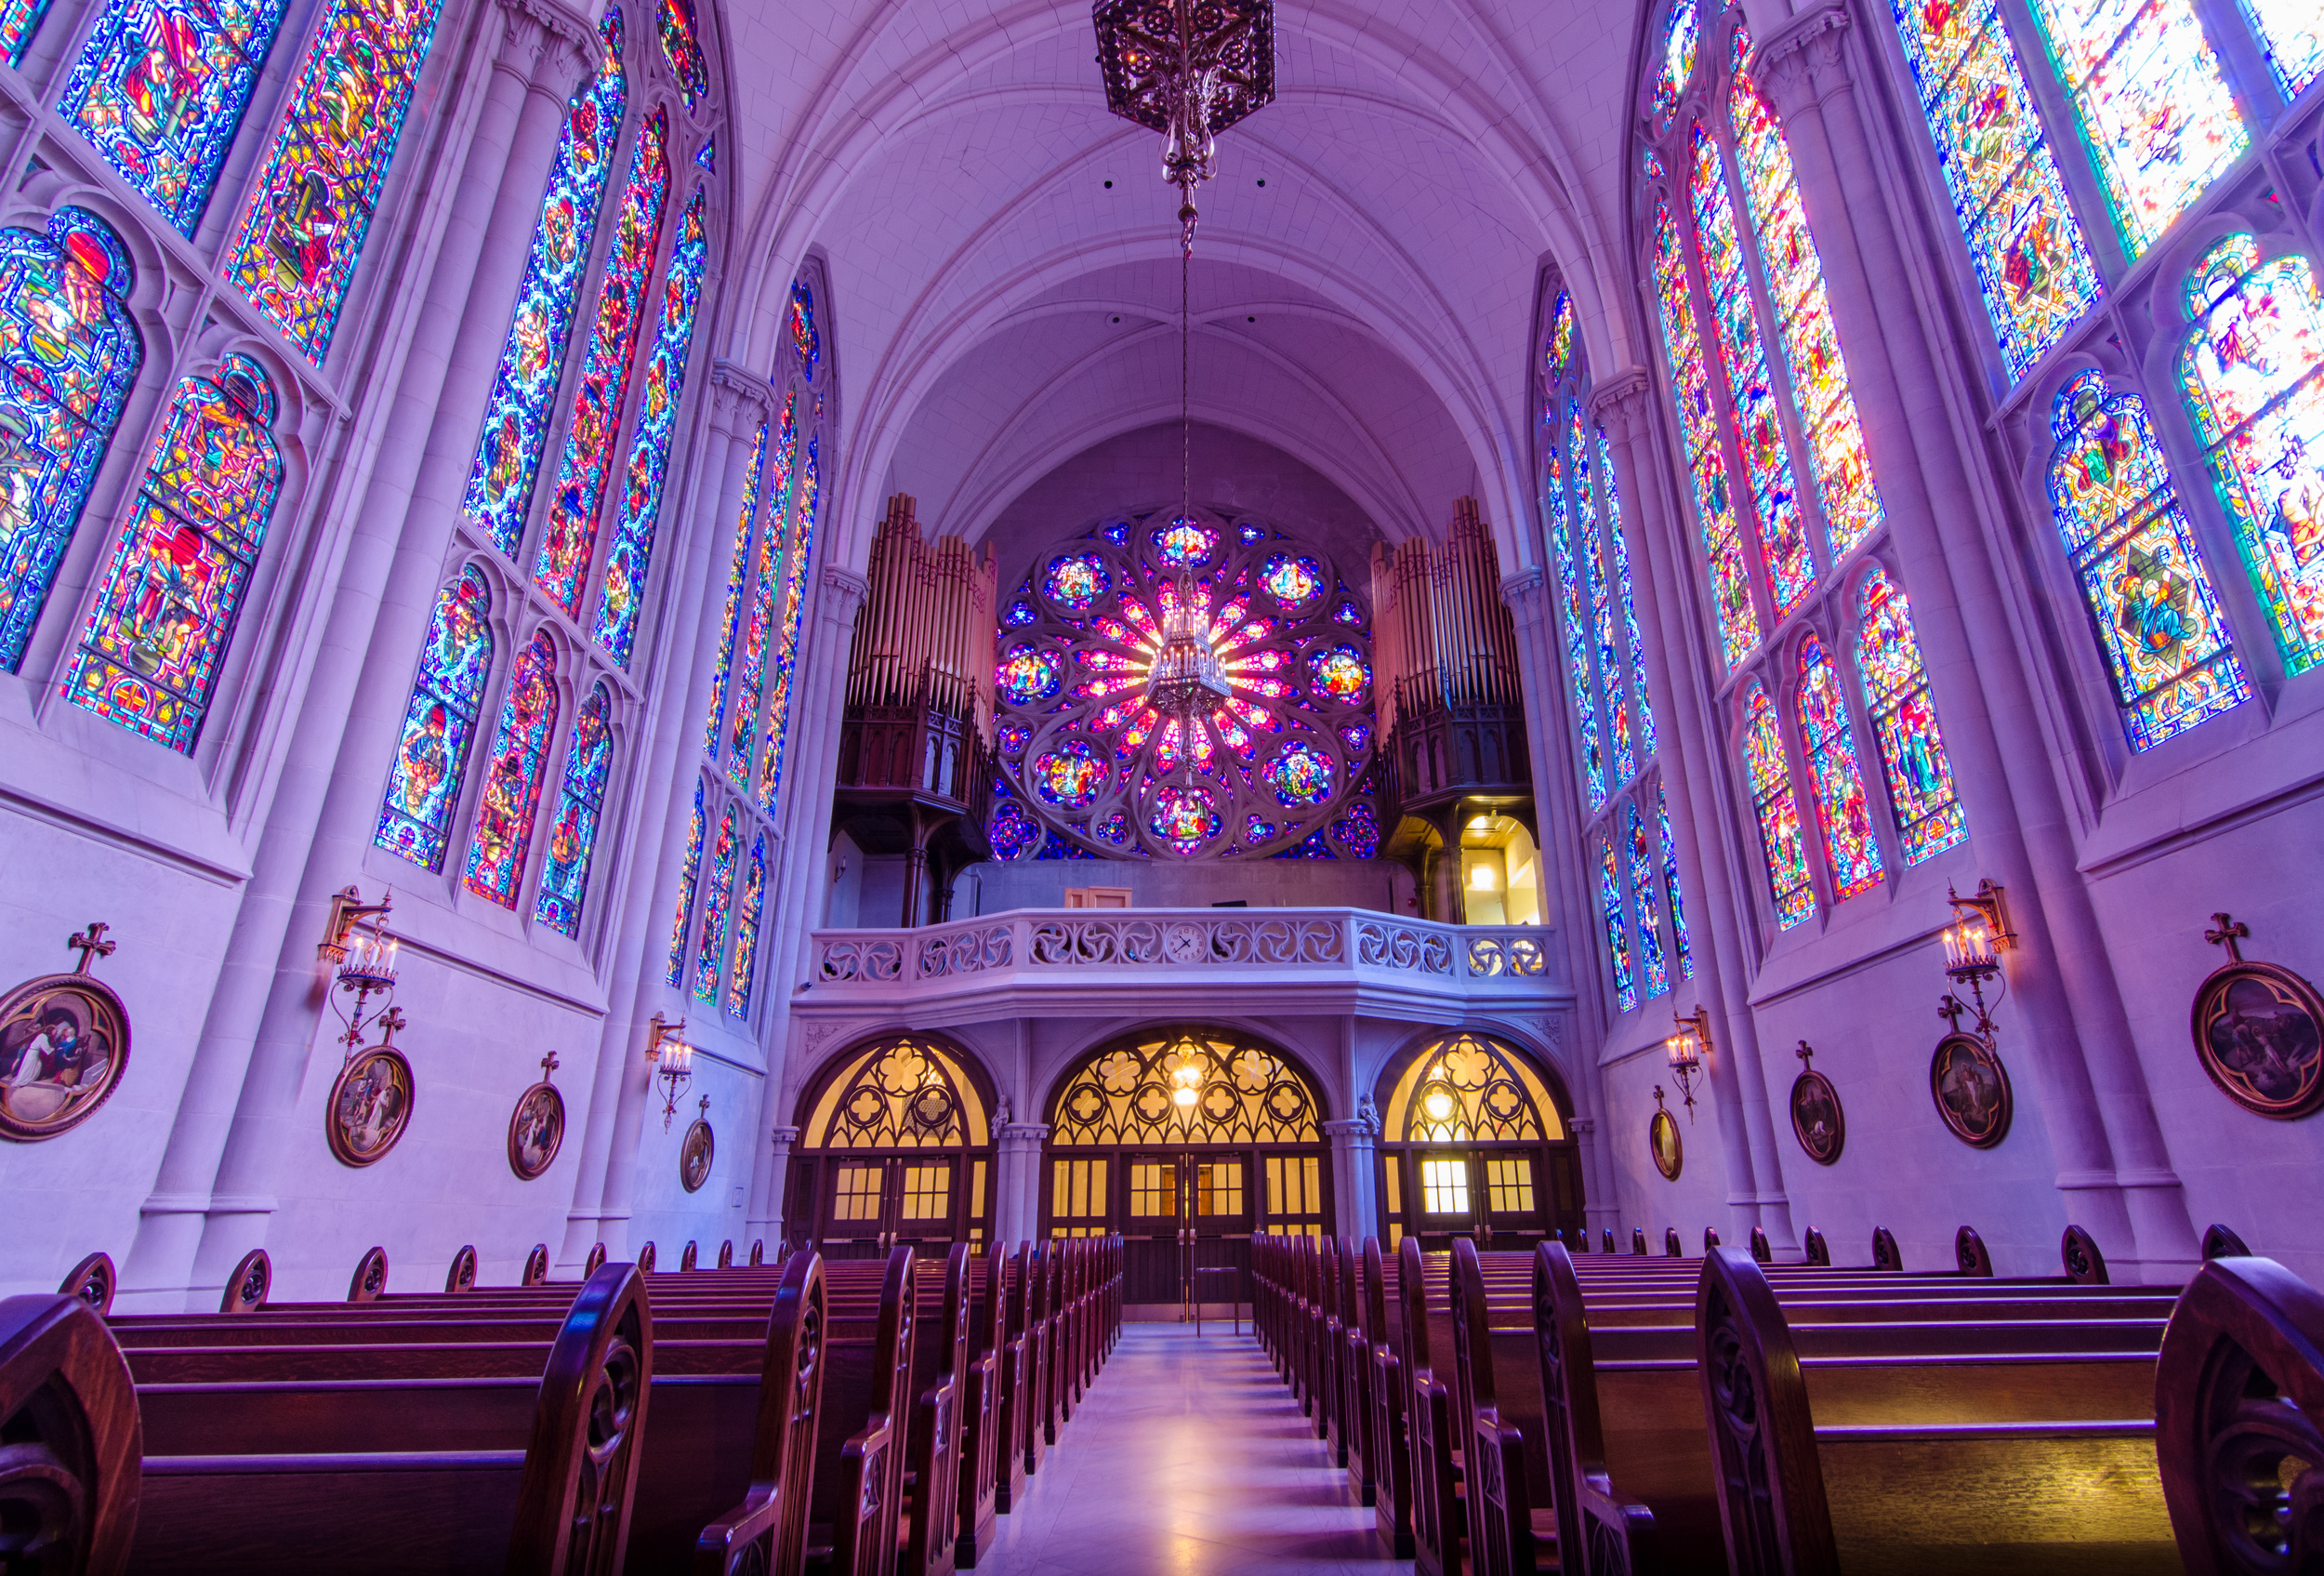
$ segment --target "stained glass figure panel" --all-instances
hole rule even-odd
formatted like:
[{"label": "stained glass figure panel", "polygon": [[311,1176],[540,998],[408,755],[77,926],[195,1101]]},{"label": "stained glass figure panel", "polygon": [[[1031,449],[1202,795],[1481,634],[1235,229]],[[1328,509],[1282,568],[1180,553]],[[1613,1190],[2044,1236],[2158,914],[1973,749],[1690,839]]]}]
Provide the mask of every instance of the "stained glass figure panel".
[{"label": "stained glass figure panel", "polygon": [[811,383],[816,377],[822,351],[812,290],[804,280],[794,281],[791,291],[788,321],[791,337],[802,377]]},{"label": "stained glass figure panel", "polygon": [[1569,486],[1574,504],[1577,529],[1575,547],[1589,603],[1588,609],[1610,755],[1610,779],[1618,784],[1636,775],[1637,760],[1632,748],[1631,709],[1622,659],[1618,647],[1607,563],[1596,504],[1592,460],[1578,401],[1569,397],[1565,421]]},{"label": "stained glass figure panel", "polygon": [[598,72],[571,99],[484,416],[462,507],[512,559],[520,544],[548,434],[549,407],[556,391],[604,192],[625,113],[627,86],[622,62],[622,11],[610,4],[598,33]]},{"label": "stained glass figure panel", "polygon": [[450,819],[457,807],[467,762],[492,661],[495,642],[490,629],[491,596],[481,572],[470,566],[437,597],[375,834],[375,844],[431,871],[441,867]]},{"label": "stained glass figure panel", "polygon": [[1802,748],[1816,801],[1837,902],[1876,886],[1882,875],[1882,858],[1872,828],[1850,726],[1843,682],[1817,636],[1811,634],[1801,642],[1799,705]]},{"label": "stained glass figure panel", "polygon": [[8,65],[20,68],[46,14],[48,0],[0,0],[0,56],[5,58]]},{"label": "stained glass figure panel", "polygon": [[1657,784],[1656,798],[1662,864],[1670,914],[1673,942],[1681,978],[1690,979],[1695,976],[1679,874],[1675,839],[1663,789]]},{"label": "stained glass figure panel", "polygon": [[752,535],[768,452],[770,429],[763,421],[757,430],[744,486],[740,517],[736,523],[725,603],[720,625],[720,643],[713,669],[711,699],[702,749],[713,762],[720,758],[727,702],[745,597],[748,588]]},{"label": "stained glass figure panel", "polygon": [[740,835],[735,809],[729,805],[720,814],[718,833],[710,847],[700,907],[701,920],[693,972],[693,993],[698,1001],[716,1002],[726,955],[727,933]]},{"label": "stained glass figure panel", "polygon": [[2312,0],[2241,0],[2241,9],[2260,37],[2277,84],[2287,99],[2296,98],[2324,67],[2324,31]]},{"label": "stained glass figure panel", "polygon": [[53,216],[46,234],[20,228],[0,229],[0,670],[17,671],[142,359],[141,339],[125,300],[132,282],[131,266],[117,236],[87,211],[67,206]]},{"label": "stained glass figure panel", "polygon": [[2145,750],[2241,703],[2251,693],[2202,558],[2139,395],[2111,393],[2102,374],[2089,371],[2062,391],[2052,412],[2055,449],[2049,478],[2053,512],[2084,597],[2133,750]]},{"label": "stained glass figure panel", "polygon": [[668,946],[665,977],[666,985],[677,988],[682,984],[689,927],[699,876],[706,832],[706,788],[703,779],[697,775],[686,846]]},{"label": "stained glass figure panel", "polygon": [[1633,970],[1630,939],[1630,928],[1621,892],[1616,852],[1611,842],[1601,839],[1598,845],[1601,904],[1619,1011],[1634,1010],[1639,1000]]},{"label": "stained glass figure panel", "polygon": [[763,913],[767,870],[765,830],[753,833],[751,850],[745,867],[742,893],[734,921],[735,941],[728,977],[726,1013],[739,1018],[748,1013],[755,979],[758,942]]},{"label": "stained glass figure panel", "polygon": [[647,363],[615,532],[609,549],[593,628],[593,638],[617,662],[627,669],[649,577],[656,525],[684,382],[696,309],[703,282],[707,253],[704,191],[697,190],[684,213],[666,276],[654,347]]},{"label": "stained glass figure panel", "polygon": [[706,60],[700,41],[692,0],[660,0],[659,33],[665,55],[689,109],[693,108],[708,89]]},{"label": "stained glass figure panel", "polygon": [[658,109],[643,126],[634,147],[613,239],[604,260],[598,311],[571,402],[571,412],[533,577],[536,585],[571,616],[579,617],[584,588],[603,511],[624,404],[669,191],[670,171],[666,151],[667,117]]},{"label": "stained glass figure panel", "polygon": [[229,356],[216,377],[181,379],[161,436],[148,463],[131,519],[115,544],[63,686],[76,704],[183,753],[192,751],[283,482],[284,464],[268,430],[275,413],[275,391],[261,369],[244,357]]},{"label": "stained glass figure panel", "polygon": [[2014,379],[2028,371],[2100,298],[2102,285],[2033,102],[2009,33],[1993,0],[1892,0],[1893,12],[1954,207],[2008,371]]},{"label": "stained glass figure panel", "polygon": [[225,276],[316,365],[323,362],[400,137],[403,118],[439,18],[441,0],[339,0],[310,41],[272,142],[224,261]]},{"label": "stained glass figure panel", "polygon": [[1615,589],[1618,593],[1628,642],[1637,749],[1641,765],[1654,758],[1657,746],[1656,724],[1648,690],[1647,667],[1633,596],[1633,585],[1627,551],[1619,495],[1607,436],[1603,427],[1596,429],[1595,443],[1599,478],[1604,492],[1605,529],[1613,562]]},{"label": "stained glass figure panel", "polygon": [[535,634],[516,658],[482,785],[477,819],[468,855],[465,881],[468,890],[512,910],[516,906],[559,710],[555,643],[545,629]]},{"label": "stained glass figure panel", "polygon": [[2032,10],[2045,32],[2059,75],[2064,79],[2132,258],[2139,256],[2249,145],[2248,129],[2190,0],[2032,0]]},{"label": "stained glass figure panel", "polygon": [[779,421],[767,513],[760,531],[747,603],[748,613],[742,632],[725,749],[728,782],[746,792],[751,785],[764,697],[768,646],[777,614],[781,574],[786,563],[785,533],[790,527],[792,479],[796,473],[797,429],[794,418],[797,398],[788,399]]},{"label": "stained glass figure panel", "polygon": [[1574,702],[1579,757],[1590,810],[1602,807],[1607,794],[1606,763],[1598,722],[1578,561],[1569,526],[1569,504],[1563,473],[1561,423],[1552,421],[1544,440],[1545,497],[1544,507],[1558,579],[1566,662]]},{"label": "stained glass figure panel", "polygon": [[2253,237],[2238,233],[2219,243],[2194,270],[2186,291],[2197,326],[2179,362],[2183,391],[2260,601],[2291,673],[2304,672],[2324,656],[2324,310],[2313,267],[2297,253],[2264,262]]},{"label": "stained glass figure panel", "polygon": [[1858,598],[1858,659],[1868,700],[1870,717],[1907,865],[1913,865],[1965,839],[1966,828],[1919,650],[1906,594],[1881,566],[1873,565],[1864,576]]},{"label": "stained glass figure panel", "polygon": [[759,781],[759,801],[771,809],[776,804],[787,742],[787,721],[802,633],[820,500],[818,435],[810,438],[799,483],[800,496],[795,515],[795,530],[785,567],[782,614],[773,652],[767,712],[766,738]]},{"label": "stained glass figure panel", "polygon": [[1700,19],[1696,0],[1676,0],[1666,18],[1659,60],[1661,65],[1649,101],[1651,113],[1667,115],[1674,107],[1691,76],[1699,43]]},{"label": "stained glass figure panel", "polygon": [[601,680],[576,713],[535,904],[535,918],[571,937],[578,934],[593,851],[601,821],[613,751],[611,692]]},{"label": "stained glass figure panel", "polygon": [[1797,804],[1792,793],[1776,712],[1763,687],[1754,681],[1743,701],[1746,762],[1755,812],[1769,873],[1772,900],[1779,924],[1786,929],[1814,915],[1816,906]]},{"label": "stained glass figure panel", "polygon": [[1646,828],[1635,800],[1624,806],[1624,837],[1627,852],[1627,867],[1637,915],[1644,996],[1650,1000],[1668,994],[1670,985],[1669,966],[1663,947],[1661,914],[1655,885],[1656,864]]},{"label": "stained glass figure panel", "polygon": [[112,167],[183,235],[192,236],[240,125],[283,14],[280,0],[108,0],[59,99],[58,113],[75,126]]},{"label": "stained glass figure panel", "polygon": [[1551,328],[1545,351],[1546,369],[1552,385],[1573,363],[1575,349],[1574,334],[1575,324],[1574,308],[1569,292],[1560,290],[1551,312]]}]

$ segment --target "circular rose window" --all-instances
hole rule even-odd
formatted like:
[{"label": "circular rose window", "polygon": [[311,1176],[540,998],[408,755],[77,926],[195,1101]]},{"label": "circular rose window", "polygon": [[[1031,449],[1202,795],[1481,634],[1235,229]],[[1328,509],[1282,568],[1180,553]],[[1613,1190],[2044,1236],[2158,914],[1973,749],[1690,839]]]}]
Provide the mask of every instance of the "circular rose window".
[{"label": "circular rose window", "polygon": [[[1112,519],[1042,553],[1001,615],[997,678],[1001,767],[990,828],[996,857],[1216,856],[1376,857],[1380,834],[1369,780],[1375,730],[1368,616],[1327,554],[1262,522],[1198,510]],[[1185,721],[1150,702],[1148,689],[1182,577],[1190,577],[1227,693]]]}]

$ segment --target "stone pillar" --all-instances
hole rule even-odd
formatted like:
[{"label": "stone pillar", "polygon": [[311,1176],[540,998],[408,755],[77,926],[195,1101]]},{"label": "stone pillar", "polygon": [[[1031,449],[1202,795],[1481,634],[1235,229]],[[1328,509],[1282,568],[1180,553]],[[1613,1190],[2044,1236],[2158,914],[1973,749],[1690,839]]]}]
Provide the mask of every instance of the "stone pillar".
[{"label": "stone pillar", "polygon": [[1383,1235],[1376,1194],[1375,1145],[1379,1131],[1376,1117],[1359,1116],[1351,1119],[1327,1121],[1323,1126],[1330,1146],[1337,1235],[1360,1243],[1364,1237]]},{"label": "stone pillar", "polygon": [[[323,1000],[311,947],[321,940],[329,894],[354,876],[358,860],[341,851],[318,869],[314,846],[345,769],[352,714],[381,671],[372,659],[387,603],[400,593],[430,603],[444,535],[414,528],[407,503],[421,448],[445,389],[463,323],[505,320],[513,285],[489,298],[480,283],[495,250],[523,249],[561,127],[565,101],[588,69],[588,21],[549,0],[501,0],[501,27],[471,135],[368,486],[340,567],[325,631],[297,712],[282,773],[205,1021],[168,1146],[125,1268],[125,1306],[155,1311],[210,1305],[234,1260],[261,1238],[272,1203],[269,1168],[253,1164],[258,1127],[295,1096]],[[365,816],[385,780],[384,754],[362,762]],[[508,191],[531,192],[516,227]],[[408,670],[408,650],[391,670]]]},{"label": "stone pillar", "polygon": [[1981,870],[2005,887],[2021,944],[2004,961],[2024,1029],[2003,1039],[2003,1056],[2033,1073],[2069,1214],[2101,1239],[2124,1244],[2117,1258],[2145,1278],[2180,1279],[2199,1255],[2182,1189],[2171,1165],[2088,887],[2075,863],[2075,841],[2029,681],[2014,659],[1979,663],[1978,652],[2014,653],[2014,630],[1987,541],[1978,537],[1987,513],[1959,445],[1939,368],[1952,364],[1916,311],[1911,262],[1889,216],[1887,178],[1876,160],[1849,71],[1846,10],[1829,3],[1802,12],[1762,43],[1755,73],[1782,121],[1823,267],[1833,316],[1905,579],[1931,689]]},{"label": "stone pillar", "polygon": [[[1580,1171],[1586,1178],[1611,1169],[1605,1165],[1604,1146],[1597,1141],[1598,1122],[1592,1118],[1577,1118],[1568,1124],[1576,1142]],[[1620,1217],[1618,1199],[1600,1197],[1593,1188],[1591,1197],[1585,1199],[1583,1231],[1586,1237],[1618,1225]],[[1592,1252],[1597,1251],[1598,1243],[1593,1240],[1590,1245]],[[1569,1251],[1575,1250],[1578,1245],[1568,1243]]]},{"label": "stone pillar", "polygon": [[772,1128],[763,1161],[772,1178],[764,1197],[763,1218],[755,1215],[749,1225],[750,1230],[773,1241],[787,1244],[796,1236],[803,1237],[812,1227],[812,1210],[806,1212],[806,1218],[795,1221],[786,1217],[789,1157],[802,1132],[799,1127],[777,1124]]},{"label": "stone pillar", "polygon": [[1008,1122],[999,1125],[997,1150],[995,1238],[997,1243],[1013,1243],[1032,1239],[1039,1228],[1043,1147],[1051,1131],[1048,1124]]},{"label": "stone pillar", "polygon": [[[1759,1224],[1776,1243],[1790,1245],[1794,1233],[1747,987],[1757,957],[1740,928],[1757,909],[1749,893],[1735,890],[1725,829],[1737,809],[1721,788],[1716,709],[1703,701],[1715,686],[1697,654],[1717,649],[1701,622],[1684,541],[1684,512],[1670,495],[1668,470],[1654,430],[1652,383],[1644,371],[1632,369],[1597,379],[1592,417],[1605,426],[1629,480],[1622,523],[1634,574],[1633,594],[1644,637],[1657,647],[1646,663],[1649,699],[1665,722],[1657,734],[1661,780],[1676,835],[1683,898],[1688,901],[1696,999],[1710,1010],[1717,1027],[1708,1074],[1721,1134],[1733,1227],[1742,1240]],[[1673,987],[1672,1011],[1688,992],[1683,984]]]}]

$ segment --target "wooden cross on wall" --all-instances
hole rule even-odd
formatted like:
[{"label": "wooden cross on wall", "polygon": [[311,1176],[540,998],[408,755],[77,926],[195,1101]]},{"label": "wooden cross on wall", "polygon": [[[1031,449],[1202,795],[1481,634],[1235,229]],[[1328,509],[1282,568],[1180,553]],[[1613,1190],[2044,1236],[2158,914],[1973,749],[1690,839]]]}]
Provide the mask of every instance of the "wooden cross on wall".
[{"label": "wooden cross on wall", "polygon": [[2215,928],[2204,932],[2204,938],[2207,943],[2225,947],[2231,964],[2242,962],[2238,943],[2239,939],[2248,939],[2251,934],[2247,923],[2233,920],[2227,912],[2216,912],[2212,916]]},{"label": "wooden cross on wall", "polygon": [[92,921],[85,932],[71,936],[67,943],[68,947],[77,949],[81,954],[76,973],[84,974],[90,973],[92,957],[110,957],[116,949],[118,943],[102,938],[110,926],[100,921]]}]

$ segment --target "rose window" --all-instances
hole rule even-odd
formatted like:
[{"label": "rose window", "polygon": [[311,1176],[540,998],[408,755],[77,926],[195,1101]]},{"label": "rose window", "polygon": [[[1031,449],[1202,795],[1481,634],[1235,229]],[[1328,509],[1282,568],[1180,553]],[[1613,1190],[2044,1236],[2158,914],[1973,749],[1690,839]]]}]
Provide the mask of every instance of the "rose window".
[{"label": "rose window", "polygon": [[[1368,615],[1324,552],[1257,520],[1197,510],[1113,519],[1043,553],[1001,615],[997,678],[1001,767],[990,828],[996,857],[1207,856],[1376,857],[1380,839],[1369,778],[1375,733]],[[1181,584],[1191,586],[1191,603],[1181,609]]]}]

